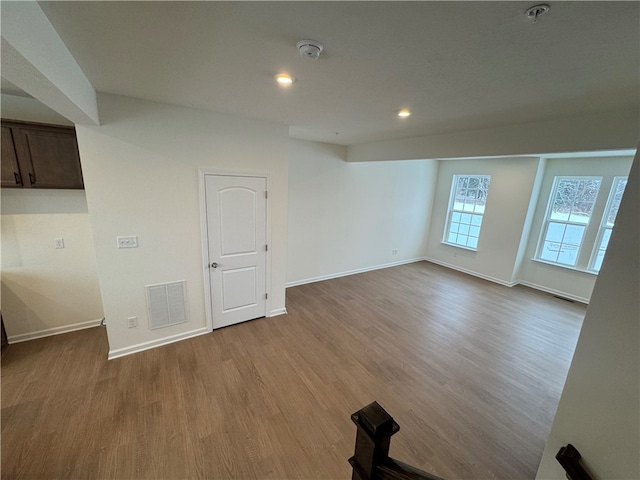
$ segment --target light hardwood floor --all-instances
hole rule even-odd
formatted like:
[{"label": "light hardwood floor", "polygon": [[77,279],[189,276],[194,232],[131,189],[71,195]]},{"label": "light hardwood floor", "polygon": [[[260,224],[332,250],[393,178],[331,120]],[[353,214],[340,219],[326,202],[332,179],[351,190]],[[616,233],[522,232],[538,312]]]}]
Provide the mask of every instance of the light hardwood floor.
[{"label": "light hardwood floor", "polygon": [[9,346],[2,355],[2,478],[165,479],[208,478],[273,479],[350,478],[348,459],[354,451],[355,428],[349,415],[376,399],[402,426],[391,442],[391,456],[447,479],[533,479],[548,435],[586,308],[524,287],[507,288],[424,262],[413,264],[287,289],[288,315],[251,321],[178,343],[107,362],[106,330],[96,328]]}]

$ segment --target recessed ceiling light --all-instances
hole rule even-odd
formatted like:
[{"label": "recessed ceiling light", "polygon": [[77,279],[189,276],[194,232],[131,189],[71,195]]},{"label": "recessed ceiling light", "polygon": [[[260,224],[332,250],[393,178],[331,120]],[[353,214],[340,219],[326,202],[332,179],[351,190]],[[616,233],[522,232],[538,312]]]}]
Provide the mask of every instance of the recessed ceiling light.
[{"label": "recessed ceiling light", "polygon": [[291,75],[282,73],[284,74],[280,74],[276,75],[275,79],[278,84],[282,86],[289,86],[296,80]]},{"label": "recessed ceiling light", "polygon": [[403,109],[398,112],[398,116],[402,118],[405,118],[411,115],[411,112],[407,109]]}]

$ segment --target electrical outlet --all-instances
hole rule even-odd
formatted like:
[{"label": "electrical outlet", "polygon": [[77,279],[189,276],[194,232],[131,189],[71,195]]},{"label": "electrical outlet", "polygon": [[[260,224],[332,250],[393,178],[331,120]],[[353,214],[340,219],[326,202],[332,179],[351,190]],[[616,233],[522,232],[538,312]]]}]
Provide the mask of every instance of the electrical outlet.
[{"label": "electrical outlet", "polygon": [[135,316],[131,317],[128,317],[127,320],[128,324],[128,328],[133,328],[137,327],[137,317]]},{"label": "electrical outlet", "polygon": [[137,236],[121,236],[117,237],[117,244],[118,248],[137,248],[138,246],[138,241]]},{"label": "electrical outlet", "polygon": [[63,249],[65,248],[64,243],[64,239],[62,238],[55,238],[54,241],[55,249]]},{"label": "electrical outlet", "polygon": [[398,253],[398,249],[392,249],[392,255],[396,255]]}]

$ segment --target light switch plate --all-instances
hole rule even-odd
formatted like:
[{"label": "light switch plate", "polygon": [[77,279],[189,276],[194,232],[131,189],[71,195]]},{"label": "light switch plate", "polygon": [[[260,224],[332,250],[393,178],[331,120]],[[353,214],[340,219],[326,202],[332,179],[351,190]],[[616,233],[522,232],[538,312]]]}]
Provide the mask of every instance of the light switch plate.
[{"label": "light switch plate", "polygon": [[55,249],[64,249],[65,247],[63,238],[55,238],[54,241]]},{"label": "light switch plate", "polygon": [[137,248],[138,246],[138,241],[137,236],[121,236],[117,237],[117,244],[118,248]]}]

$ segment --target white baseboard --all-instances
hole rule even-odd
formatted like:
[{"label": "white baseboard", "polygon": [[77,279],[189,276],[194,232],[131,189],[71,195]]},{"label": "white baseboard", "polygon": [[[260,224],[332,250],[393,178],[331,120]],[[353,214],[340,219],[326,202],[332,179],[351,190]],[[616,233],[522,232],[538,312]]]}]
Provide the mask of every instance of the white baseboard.
[{"label": "white baseboard", "polygon": [[525,281],[519,281],[518,284],[558,296],[566,298],[588,305],[589,303],[589,299],[564,292],[550,288]]},{"label": "white baseboard", "polygon": [[98,319],[85,322],[42,330],[21,334],[11,336],[7,336],[7,342],[10,344],[18,343],[35,339],[61,334],[84,329],[96,327],[100,325],[102,319]]},{"label": "white baseboard", "polygon": [[347,271],[326,275],[311,278],[297,281],[289,282],[285,284],[286,288],[332,279],[338,278],[355,274],[363,273],[371,271],[393,267],[425,260],[425,257],[419,257],[400,261],[384,264]]},{"label": "white baseboard", "polygon": [[271,310],[267,316],[270,317],[272,317],[281,315],[285,315],[288,313],[287,312],[286,308],[282,307],[284,308],[274,309],[276,310]]},{"label": "white baseboard", "polygon": [[426,256],[425,260],[451,269],[496,283],[509,287],[512,287],[517,285],[521,285],[541,291],[554,295],[567,298],[582,303],[587,304],[589,303],[589,299],[536,284],[521,280],[511,282],[507,282],[502,280],[453,265]]},{"label": "white baseboard", "polygon": [[198,329],[146,342],[119,349],[109,351],[108,359],[110,360],[146,350],[169,344],[208,333],[207,327],[203,327]]},{"label": "white baseboard", "polygon": [[425,257],[426,261],[433,263],[470,275],[499,284],[509,287],[513,287],[521,282],[516,281],[514,282],[509,282],[493,277],[476,272],[454,265],[435,259],[429,257]]}]

